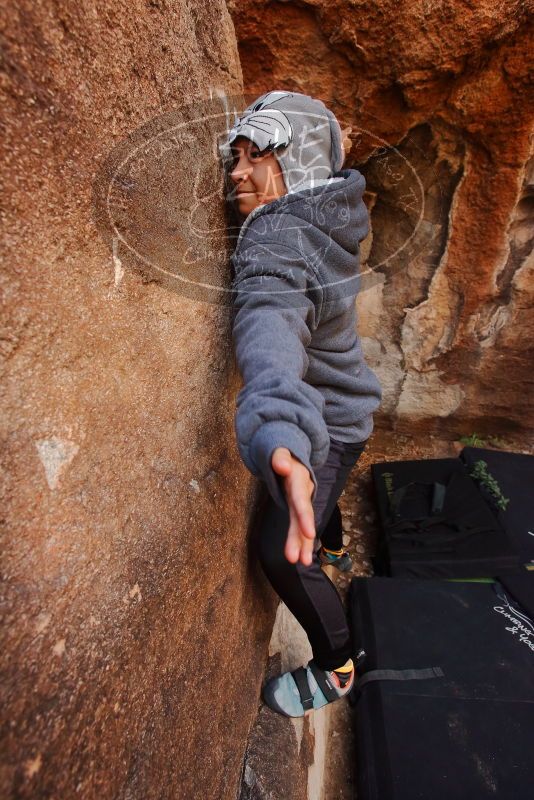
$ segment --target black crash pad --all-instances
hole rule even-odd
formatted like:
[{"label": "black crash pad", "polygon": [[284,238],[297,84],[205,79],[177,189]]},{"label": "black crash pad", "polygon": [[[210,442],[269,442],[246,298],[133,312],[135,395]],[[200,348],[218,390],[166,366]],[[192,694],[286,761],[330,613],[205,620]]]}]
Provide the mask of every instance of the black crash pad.
[{"label": "black crash pad", "polygon": [[381,530],[377,554],[374,560],[374,570],[377,575],[389,575],[397,577],[446,578],[471,578],[493,576],[519,569],[520,561],[516,548],[469,474],[464,462],[458,458],[412,460],[375,463],[371,467],[376,494]]},{"label": "black crash pad", "polygon": [[[491,583],[377,577],[352,579],[349,594],[349,610],[355,647],[363,647],[367,654],[359,669],[361,690],[354,689],[349,697],[356,719],[358,799],[365,800],[481,800],[488,798],[527,800],[533,797],[534,775],[534,621],[511,592],[515,580],[524,600],[534,610],[534,573],[527,573]],[[417,676],[404,680],[379,677],[384,674]]]}]

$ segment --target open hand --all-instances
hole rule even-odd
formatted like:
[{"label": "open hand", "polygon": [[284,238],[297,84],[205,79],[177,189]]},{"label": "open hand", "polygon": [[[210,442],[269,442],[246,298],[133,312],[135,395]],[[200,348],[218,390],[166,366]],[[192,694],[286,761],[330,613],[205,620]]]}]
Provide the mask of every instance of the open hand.
[{"label": "open hand", "polygon": [[284,553],[289,562],[296,563],[300,560],[304,565],[308,566],[312,564],[313,547],[316,534],[314,513],[311,501],[314,485],[309,471],[305,465],[293,456],[288,448],[278,447],[274,450],[271,460],[271,465],[275,473],[283,477],[283,481],[290,514],[290,525]]}]

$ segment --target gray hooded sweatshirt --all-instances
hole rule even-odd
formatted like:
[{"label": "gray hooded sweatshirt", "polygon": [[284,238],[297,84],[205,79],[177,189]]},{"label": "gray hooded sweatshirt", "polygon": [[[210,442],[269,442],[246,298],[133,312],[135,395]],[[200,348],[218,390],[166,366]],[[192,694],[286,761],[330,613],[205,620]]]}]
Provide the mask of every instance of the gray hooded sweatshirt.
[{"label": "gray hooded sweatshirt", "polygon": [[365,442],[373,430],[373,413],[380,404],[382,394],[379,380],[365,362],[357,332],[355,298],[358,291],[359,243],[368,233],[368,211],[362,199],[366,178],[356,169],[341,169],[328,178],[319,178],[314,188],[300,188],[255,209],[244,220],[231,261],[235,275],[232,283],[234,310],[232,331],[237,363],[244,382],[236,403],[235,428],[239,454],[252,474],[266,482],[269,492],[280,507],[288,509],[281,476],[273,471],[270,458],[277,447],[286,447],[308,468],[314,485],[312,503],[317,493],[316,471],[327,460],[331,437],[343,442]]}]

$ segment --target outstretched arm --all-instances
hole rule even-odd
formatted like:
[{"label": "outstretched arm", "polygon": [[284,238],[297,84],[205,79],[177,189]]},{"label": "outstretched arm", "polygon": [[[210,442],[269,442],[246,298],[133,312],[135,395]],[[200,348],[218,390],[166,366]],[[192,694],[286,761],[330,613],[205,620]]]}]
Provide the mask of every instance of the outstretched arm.
[{"label": "outstretched arm", "polygon": [[234,259],[235,278],[233,283],[235,316],[233,326],[233,337],[238,366],[245,383],[238,396],[235,423],[239,451],[247,468],[256,476],[264,479],[276,503],[292,513],[292,503],[288,503],[287,492],[293,493],[293,511],[301,507],[302,483],[298,469],[285,476],[273,468],[272,458],[277,448],[286,448],[293,458],[306,468],[312,483],[311,502],[315,497],[317,486],[314,470],[325,462],[331,444],[324,419],[324,398],[317,389],[303,380],[309,362],[305,347],[310,343],[315,311],[315,306],[307,290],[320,291],[315,277],[297,251],[279,243],[263,243],[249,246]]}]

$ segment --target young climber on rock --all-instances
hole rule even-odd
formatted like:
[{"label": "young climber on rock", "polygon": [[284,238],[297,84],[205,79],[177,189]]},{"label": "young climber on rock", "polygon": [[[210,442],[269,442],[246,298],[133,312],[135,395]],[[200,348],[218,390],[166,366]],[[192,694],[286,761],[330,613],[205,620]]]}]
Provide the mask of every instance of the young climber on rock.
[{"label": "young climber on rock", "polygon": [[283,715],[298,717],[347,695],[354,685],[353,645],[343,604],[335,586],[321,568],[323,562],[350,569],[350,557],[343,551],[341,518],[337,502],[373,428],[373,413],[382,401],[379,380],[365,362],[356,328],[355,298],[358,290],[359,242],[368,234],[368,213],[362,198],[366,180],[356,169],[343,169],[344,149],[340,125],[332,112],[319,100],[297,92],[273,91],[259,97],[237,118],[222,147],[241,225],[233,257],[233,341],[243,385],[237,397],[235,425],[239,453],[248,469],[267,484],[268,498],[258,523],[259,560],[273,587],[305,630],[314,655],[307,665],[272,679],[263,687],[264,702]]}]

